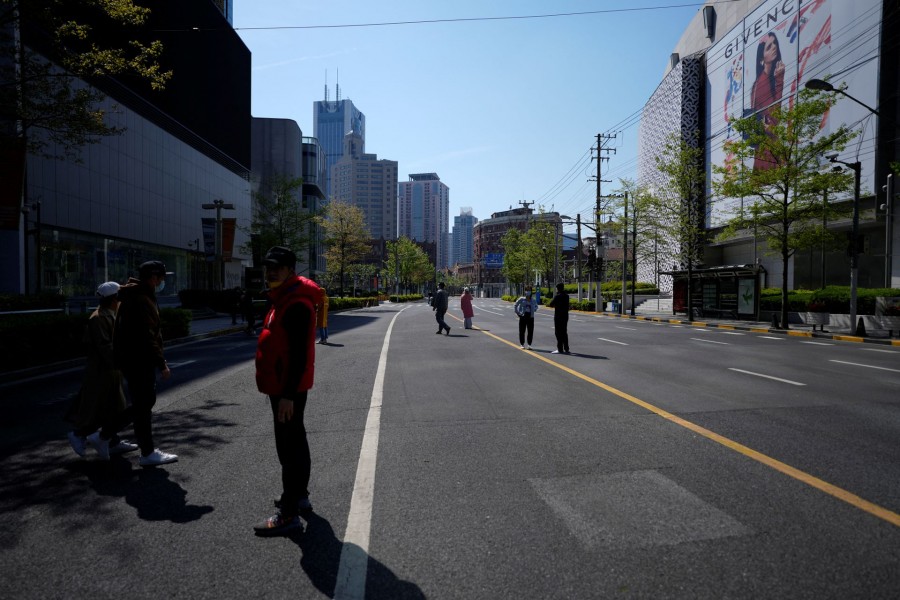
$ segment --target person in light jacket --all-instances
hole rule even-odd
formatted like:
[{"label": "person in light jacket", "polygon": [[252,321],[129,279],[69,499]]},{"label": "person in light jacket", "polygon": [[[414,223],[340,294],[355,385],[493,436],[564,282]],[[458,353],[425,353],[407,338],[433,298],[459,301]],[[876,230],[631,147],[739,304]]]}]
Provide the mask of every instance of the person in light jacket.
[{"label": "person in light jacket", "polygon": [[472,319],[474,315],[474,312],[472,304],[472,296],[468,287],[466,286],[460,299],[460,304],[464,319],[464,329],[472,329]]},{"label": "person in light jacket", "polygon": [[[519,340],[520,344],[523,349],[531,349],[531,345],[533,340],[534,326],[534,315],[538,309],[538,303],[532,296],[532,291],[527,289],[524,296],[518,298],[515,303],[514,308],[516,314],[519,318]],[[527,344],[526,341],[526,330],[527,332]]]},{"label": "person in light jacket", "polygon": [[318,343],[321,344],[328,344],[328,329],[327,331],[328,321],[329,298],[326,292],[325,288],[320,287],[321,296],[321,300],[316,309],[316,324],[319,336]]}]

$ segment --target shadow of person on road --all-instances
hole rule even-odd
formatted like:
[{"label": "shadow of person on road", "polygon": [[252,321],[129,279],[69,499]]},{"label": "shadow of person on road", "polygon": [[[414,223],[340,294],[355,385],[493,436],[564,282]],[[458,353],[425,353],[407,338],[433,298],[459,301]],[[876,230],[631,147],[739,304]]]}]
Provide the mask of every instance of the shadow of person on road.
[{"label": "shadow of person on road", "polygon": [[169,473],[161,467],[133,468],[131,460],[116,455],[109,462],[93,461],[73,463],[69,468],[84,475],[97,495],[124,498],[127,504],[135,508],[140,519],[151,521],[170,521],[174,523],[187,523],[198,519],[214,510],[212,506],[189,505],[186,500],[187,492],[176,482],[169,479]]},{"label": "shadow of person on road", "polygon": [[[336,537],[330,522],[321,516],[311,512],[305,515],[306,523],[305,531],[292,533],[289,537],[302,551],[301,566],[315,587],[330,598],[334,596],[337,583],[337,577],[344,543]],[[412,582],[400,580],[388,567],[368,555],[365,588],[365,598],[372,600],[424,600],[425,596],[419,587]],[[351,545],[351,549],[363,552],[359,547]]]}]

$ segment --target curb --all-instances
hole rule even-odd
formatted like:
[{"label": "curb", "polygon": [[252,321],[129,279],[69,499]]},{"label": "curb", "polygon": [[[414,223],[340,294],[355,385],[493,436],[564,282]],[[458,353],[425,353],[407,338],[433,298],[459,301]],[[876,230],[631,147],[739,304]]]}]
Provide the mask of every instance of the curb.
[{"label": "curb", "polygon": [[[85,358],[78,358],[32,367],[15,371],[0,372],[0,385],[13,383],[43,375],[84,368],[86,360]],[[204,339],[221,336],[243,331],[244,326],[231,326],[226,328],[163,341],[163,347],[167,347],[181,345]]]},{"label": "curb", "polygon": [[664,323],[733,330],[785,335],[789,336],[814,338],[857,343],[869,343],[873,344],[900,347],[900,340],[864,337],[850,335],[810,331],[787,330],[747,325],[738,325],[731,323],[723,323],[699,321],[690,321],[679,319],[669,319],[658,317],[650,317],[638,315],[622,315],[618,313],[600,312],[572,311],[589,314],[633,320],[640,320]]}]

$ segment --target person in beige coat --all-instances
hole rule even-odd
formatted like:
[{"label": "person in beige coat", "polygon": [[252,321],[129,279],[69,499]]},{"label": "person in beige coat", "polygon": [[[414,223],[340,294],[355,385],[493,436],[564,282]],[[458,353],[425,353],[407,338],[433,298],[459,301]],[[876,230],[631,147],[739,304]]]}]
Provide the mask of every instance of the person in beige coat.
[{"label": "person in beige coat", "polygon": [[82,385],[75,402],[67,413],[67,419],[75,425],[68,435],[71,446],[78,455],[84,457],[88,443],[95,447],[101,459],[108,459],[110,455],[137,450],[138,446],[118,438],[117,431],[131,422],[130,412],[126,408],[122,373],[114,365],[113,342],[116,314],[119,304],[118,293],[120,286],[115,282],[105,282],[98,287],[99,304],[90,317],[82,339],[87,353],[87,363]]}]

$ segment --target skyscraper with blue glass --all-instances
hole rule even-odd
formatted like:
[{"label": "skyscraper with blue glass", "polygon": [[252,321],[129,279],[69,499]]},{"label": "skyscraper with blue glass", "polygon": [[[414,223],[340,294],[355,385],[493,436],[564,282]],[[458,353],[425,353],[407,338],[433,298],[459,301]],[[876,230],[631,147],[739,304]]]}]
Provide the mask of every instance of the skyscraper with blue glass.
[{"label": "skyscraper with blue glass", "polygon": [[350,99],[340,100],[340,88],[337,89],[337,98],[334,102],[328,100],[327,85],[325,101],[314,101],[314,133],[325,153],[325,172],[326,198],[331,199],[331,174],[333,165],[342,157],[344,148],[344,136],[351,131],[358,135],[361,141],[360,154],[365,152],[365,115],[355,107]]}]

